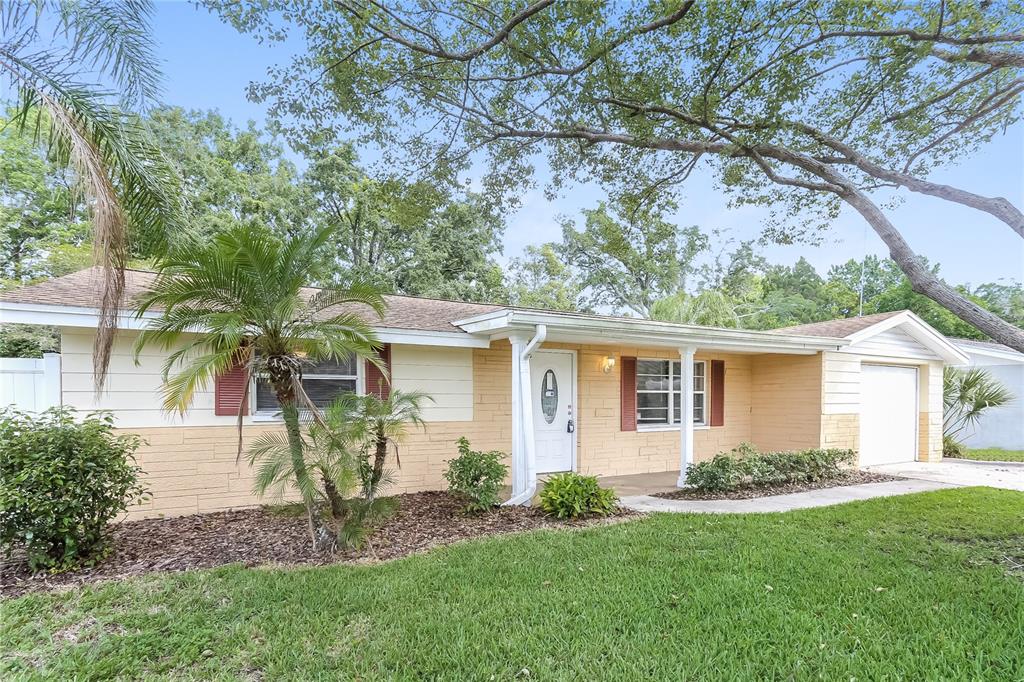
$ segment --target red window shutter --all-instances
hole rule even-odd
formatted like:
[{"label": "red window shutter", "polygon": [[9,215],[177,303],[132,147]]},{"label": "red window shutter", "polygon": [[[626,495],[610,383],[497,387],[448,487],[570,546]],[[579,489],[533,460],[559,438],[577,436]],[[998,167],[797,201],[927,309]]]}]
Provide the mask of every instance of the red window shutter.
[{"label": "red window shutter", "polygon": [[236,364],[229,370],[215,377],[214,384],[215,401],[214,410],[216,416],[238,416],[240,407],[243,415],[248,414],[248,405],[246,385],[246,371],[244,365]]},{"label": "red window shutter", "polygon": [[390,394],[391,354],[391,348],[390,344],[385,344],[378,349],[378,354],[386,370],[388,377],[385,377],[384,373],[377,366],[370,362],[366,362],[366,370],[365,377],[367,394],[374,395],[383,400],[386,400]]},{"label": "red window shutter", "polygon": [[636,373],[636,358],[624,356],[620,358],[620,394],[621,416],[621,431],[636,431],[637,427]]},{"label": "red window shutter", "polygon": [[710,365],[710,426],[724,426],[724,397],[725,375],[725,363],[721,360],[711,360]]}]

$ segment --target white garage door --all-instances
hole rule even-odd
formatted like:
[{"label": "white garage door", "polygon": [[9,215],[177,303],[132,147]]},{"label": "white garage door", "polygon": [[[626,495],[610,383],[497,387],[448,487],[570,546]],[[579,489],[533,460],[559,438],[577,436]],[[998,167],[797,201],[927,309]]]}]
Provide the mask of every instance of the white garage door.
[{"label": "white garage door", "polygon": [[917,450],[918,410],[917,405],[918,387],[917,369],[911,368],[877,365],[862,365],[861,378],[860,457],[861,466],[912,461],[916,459]]}]

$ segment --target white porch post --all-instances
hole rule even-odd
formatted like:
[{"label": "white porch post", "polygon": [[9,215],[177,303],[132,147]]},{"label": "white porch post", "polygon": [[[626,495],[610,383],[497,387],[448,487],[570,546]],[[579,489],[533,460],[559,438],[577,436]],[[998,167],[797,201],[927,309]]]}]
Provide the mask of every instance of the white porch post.
[{"label": "white porch post", "polygon": [[[523,353],[529,340],[526,335],[513,335],[509,337],[511,343],[512,363],[512,497],[514,499],[526,492],[529,487],[529,467],[525,434],[525,421],[527,412],[524,408],[524,395],[521,378],[523,371],[529,372],[529,361],[523,359]],[[528,389],[525,393],[525,400],[530,398]],[[532,419],[532,405],[530,415]]]},{"label": "white porch post", "polygon": [[543,341],[546,335],[546,325],[538,325],[532,338],[524,334],[513,334],[509,336],[512,348],[512,496],[506,504],[529,504],[536,489],[536,465],[530,365],[530,358],[533,352]]},{"label": "white porch post", "polygon": [[693,445],[694,423],[693,419],[694,409],[693,392],[694,380],[694,359],[696,348],[692,346],[687,346],[679,349],[681,360],[681,369],[680,442],[680,472],[676,487],[684,487],[687,467],[694,462]]}]

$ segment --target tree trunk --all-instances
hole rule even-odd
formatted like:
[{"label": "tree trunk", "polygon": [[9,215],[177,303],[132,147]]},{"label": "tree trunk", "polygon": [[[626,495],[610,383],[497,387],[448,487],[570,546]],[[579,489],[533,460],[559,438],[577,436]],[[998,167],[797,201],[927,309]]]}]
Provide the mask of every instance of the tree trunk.
[{"label": "tree trunk", "polygon": [[914,291],[929,298],[950,311],[963,320],[973,325],[996,341],[1024,353],[1024,331],[1018,328],[971,301],[943,282],[924,266],[919,258],[884,214],[868,197],[858,190],[848,186],[842,198],[863,216],[889,248],[890,256],[908,277]]},{"label": "tree trunk", "polygon": [[324,476],[323,483],[326,495],[327,496],[332,517],[340,529],[343,524],[347,515],[343,499],[340,494],[335,483],[328,478]]},{"label": "tree trunk", "polygon": [[383,476],[384,465],[386,460],[388,440],[382,434],[378,434],[375,439],[375,447],[374,458],[372,467],[371,482],[370,488],[367,492],[367,499],[371,500],[375,498],[379,484]]},{"label": "tree trunk", "polygon": [[298,409],[294,402],[294,395],[289,377],[286,387],[278,386],[276,390],[278,400],[281,405],[289,447],[294,475],[303,499],[307,514],[309,533],[315,549],[321,552],[328,549],[335,543],[324,522],[312,491],[313,483],[305,463]]}]

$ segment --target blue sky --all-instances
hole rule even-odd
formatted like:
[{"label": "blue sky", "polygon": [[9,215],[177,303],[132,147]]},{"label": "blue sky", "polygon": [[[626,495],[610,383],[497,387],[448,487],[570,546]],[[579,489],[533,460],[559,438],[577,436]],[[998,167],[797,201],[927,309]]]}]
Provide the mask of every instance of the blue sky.
[{"label": "blue sky", "polygon": [[[169,104],[198,109],[216,109],[240,125],[251,118],[259,123],[265,122],[265,107],[246,100],[245,91],[249,82],[262,80],[269,66],[287,62],[300,43],[261,45],[249,36],[241,35],[205,10],[184,3],[158,2],[154,23],[158,54],[164,64],[164,100]],[[905,193],[906,201],[888,214],[913,247],[921,254],[942,265],[942,276],[955,283],[1024,279],[1024,242],[1003,224],[976,211],[945,202]],[[983,148],[974,158],[936,173],[932,178],[984,194],[1005,196],[1019,206],[1024,202],[1024,126],[1018,124]],[[551,240],[559,235],[554,221],[559,214],[577,218],[580,209],[592,207],[604,196],[596,186],[575,187],[553,202],[545,199],[542,186],[523,195],[521,209],[509,219],[505,242],[505,258],[518,255],[525,246]],[[870,253],[887,255],[883,244],[855,213],[846,211],[837,220],[821,245],[766,246],[764,253],[772,262],[791,263],[804,256],[822,272],[829,266]],[[679,224],[724,229],[737,240],[758,237],[764,213],[758,209],[729,210],[724,197],[714,190],[709,175],[691,177],[680,199]]]}]

